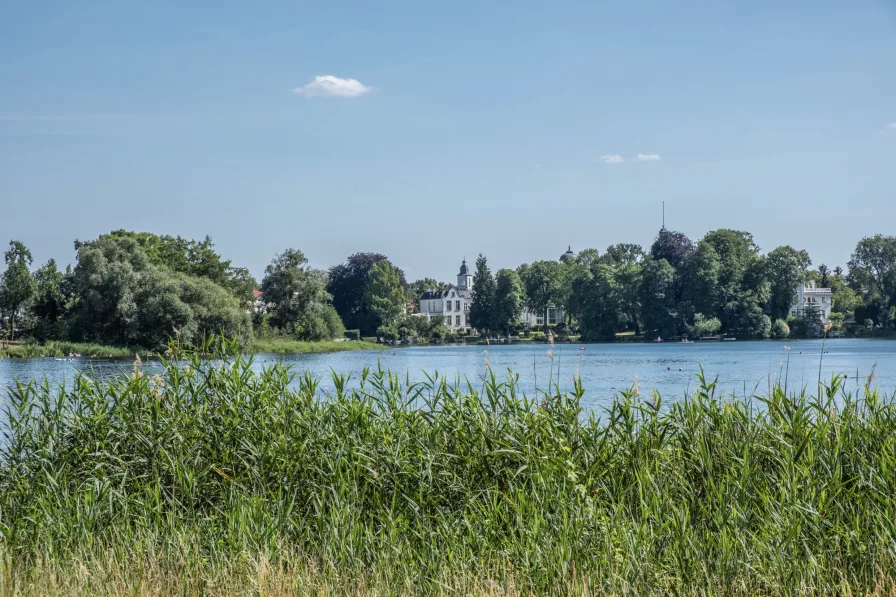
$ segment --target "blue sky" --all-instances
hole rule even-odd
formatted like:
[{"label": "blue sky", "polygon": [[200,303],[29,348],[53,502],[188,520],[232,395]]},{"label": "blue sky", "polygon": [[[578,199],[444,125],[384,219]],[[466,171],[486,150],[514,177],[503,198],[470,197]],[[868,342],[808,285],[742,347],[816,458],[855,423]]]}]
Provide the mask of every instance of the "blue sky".
[{"label": "blue sky", "polygon": [[809,250],[815,264],[844,265],[860,237],[896,230],[896,1],[880,1],[544,2],[240,2],[5,2],[0,6],[0,241],[15,237],[30,246],[37,260],[73,261],[72,242],[119,228],[198,237],[211,234],[221,252],[260,277],[274,254],[290,246],[302,249],[316,267],[327,267],[358,251],[384,252],[413,279],[426,276],[452,281],[461,258],[483,252],[495,269],[558,256],[565,250],[635,241],[648,247],[660,225],[660,204],[666,202],[667,225],[696,239],[715,227],[750,230],[764,251],[786,243]]}]

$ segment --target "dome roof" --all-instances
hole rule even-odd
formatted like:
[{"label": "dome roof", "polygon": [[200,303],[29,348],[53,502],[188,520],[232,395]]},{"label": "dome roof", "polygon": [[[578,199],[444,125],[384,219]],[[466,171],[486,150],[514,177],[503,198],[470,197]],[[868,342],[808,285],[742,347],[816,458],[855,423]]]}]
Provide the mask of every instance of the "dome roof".
[{"label": "dome roof", "polygon": [[575,258],[575,254],[571,249],[571,245],[570,245],[567,251],[562,256],[561,254],[560,260],[563,261],[570,259],[574,259]]},{"label": "dome roof", "polygon": [[468,275],[468,270],[465,259],[464,259],[460,268],[459,274],[457,275]]}]

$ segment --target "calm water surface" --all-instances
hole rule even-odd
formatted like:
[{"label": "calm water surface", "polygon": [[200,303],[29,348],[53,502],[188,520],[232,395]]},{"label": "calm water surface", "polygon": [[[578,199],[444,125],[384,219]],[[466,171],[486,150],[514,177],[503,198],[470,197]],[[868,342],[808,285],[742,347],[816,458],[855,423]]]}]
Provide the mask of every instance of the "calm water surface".
[{"label": "calm water surface", "polygon": [[[701,363],[708,377],[717,377],[720,391],[742,395],[764,393],[783,371],[790,347],[789,386],[794,389],[806,385],[812,390],[817,382],[821,340],[780,342],[760,341],[642,344],[557,345],[552,360],[547,355],[548,345],[517,345],[416,347],[313,355],[255,355],[256,369],[282,360],[298,371],[310,371],[323,378],[322,388],[327,389],[330,370],[352,374],[356,382],[364,367],[376,368],[378,364],[395,372],[409,372],[412,380],[424,380],[426,373],[438,372],[452,379],[459,377],[480,385],[487,358],[492,369],[500,376],[510,369],[519,374],[520,389],[528,394],[545,387],[551,374],[565,388],[570,388],[574,374],[580,374],[586,391],[584,405],[593,408],[605,405],[617,391],[631,387],[637,377],[642,393],[656,388],[667,400],[680,397],[694,388]],[[823,366],[824,379],[835,373],[849,375],[848,389],[863,383],[876,364],[876,384],[889,393],[896,391],[896,341],[857,339],[834,339],[826,342]],[[16,380],[47,379],[54,384],[70,384],[79,370],[92,370],[101,376],[132,372],[132,362],[42,359],[0,360],[0,387],[6,388]],[[146,363],[143,369],[148,372],[157,371],[158,364]],[[6,401],[4,391],[0,402]]]}]

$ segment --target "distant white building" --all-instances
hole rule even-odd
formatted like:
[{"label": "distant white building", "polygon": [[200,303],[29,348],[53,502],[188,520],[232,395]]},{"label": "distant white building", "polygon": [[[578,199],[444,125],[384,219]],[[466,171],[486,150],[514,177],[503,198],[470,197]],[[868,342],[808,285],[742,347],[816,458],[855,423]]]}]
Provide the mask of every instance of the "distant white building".
[{"label": "distant white building", "polygon": [[469,311],[472,303],[473,291],[473,277],[469,270],[464,259],[457,276],[457,285],[452,285],[446,290],[429,289],[420,297],[420,314],[430,319],[441,318],[449,330],[469,332],[471,327],[469,321]]},{"label": "distant white building", "polygon": [[811,280],[799,286],[797,290],[798,297],[796,303],[791,307],[790,314],[793,316],[799,316],[807,308],[814,308],[817,312],[819,316],[821,324],[826,324],[830,322],[830,317],[832,309],[832,290],[829,288],[820,288],[816,287],[815,282]]}]

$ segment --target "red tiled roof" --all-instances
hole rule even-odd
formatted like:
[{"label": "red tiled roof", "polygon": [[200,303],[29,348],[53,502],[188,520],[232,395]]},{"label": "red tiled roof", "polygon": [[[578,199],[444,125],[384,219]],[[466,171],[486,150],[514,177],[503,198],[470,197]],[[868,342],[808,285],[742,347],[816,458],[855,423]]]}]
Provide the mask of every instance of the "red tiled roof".
[{"label": "red tiled roof", "polygon": [[258,298],[264,295],[263,294],[259,289],[253,289],[253,296],[257,298]]}]

